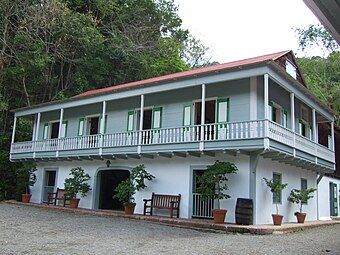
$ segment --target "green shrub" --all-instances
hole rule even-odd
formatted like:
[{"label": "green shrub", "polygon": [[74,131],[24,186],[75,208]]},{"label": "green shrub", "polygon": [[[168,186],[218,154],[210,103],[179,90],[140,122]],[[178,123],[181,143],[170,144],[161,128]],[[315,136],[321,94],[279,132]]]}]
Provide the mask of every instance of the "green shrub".
[{"label": "green shrub", "polygon": [[91,190],[90,185],[87,183],[89,179],[90,181],[90,177],[89,175],[85,173],[84,169],[80,167],[77,167],[70,170],[70,174],[68,174],[72,177],[65,179],[64,187],[65,185],[65,191],[66,195],[71,197],[72,198],[76,198],[77,194],[80,193],[82,197],[86,197],[88,192]]}]

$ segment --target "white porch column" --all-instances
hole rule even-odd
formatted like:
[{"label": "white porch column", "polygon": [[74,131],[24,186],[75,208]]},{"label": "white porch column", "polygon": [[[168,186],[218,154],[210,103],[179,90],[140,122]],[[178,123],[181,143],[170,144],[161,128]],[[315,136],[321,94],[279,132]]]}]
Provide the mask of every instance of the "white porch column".
[{"label": "white porch column", "polygon": [[58,138],[59,139],[61,138],[62,132],[62,125],[63,121],[64,109],[60,109],[60,114],[59,123]]},{"label": "white porch column", "polygon": [[105,123],[106,107],[106,101],[103,101],[102,104],[102,112],[100,122],[100,128],[99,133],[100,131],[100,135],[99,142],[100,140],[99,149],[99,155],[102,155],[102,150],[104,139],[104,135],[103,137],[105,130]]},{"label": "white porch column", "polygon": [[144,108],[144,102],[145,98],[143,93],[140,98],[140,112],[139,129],[138,142],[138,146],[137,151],[139,155],[141,152],[142,137],[143,133],[143,124]]},{"label": "white porch column", "polygon": [[36,125],[37,117],[35,113],[34,118],[33,128],[32,135],[32,141],[35,141],[35,135]]},{"label": "white porch column", "polygon": [[39,130],[41,115],[40,111],[37,115],[36,128],[35,132],[36,130],[35,137],[35,141],[37,141],[39,137],[38,138],[39,132]]},{"label": "white porch column", "polygon": [[293,132],[293,153],[294,157],[296,156],[295,141],[295,97],[294,93],[290,93],[290,99],[291,115],[291,129]]},{"label": "white porch column", "polygon": [[332,147],[331,147],[334,152],[335,150],[335,141],[334,126],[334,121],[332,121],[331,124],[331,135]]},{"label": "white porch column", "polygon": [[11,142],[13,145],[15,138],[15,134],[17,121],[17,117],[15,115],[14,117],[13,128],[12,133]]},{"label": "white porch column", "polygon": [[270,75],[266,74],[264,76],[264,113],[265,121],[264,140],[264,145],[265,149],[269,148],[269,109],[269,76]]},{"label": "white porch column", "polygon": [[100,134],[102,134],[103,135],[105,131],[105,123],[106,107],[106,101],[103,101],[102,106],[102,115],[100,125]]},{"label": "white porch column", "polygon": [[318,142],[317,140],[316,130],[317,131],[316,125],[317,127],[316,118],[316,110],[314,109],[312,109],[312,120],[313,124],[312,122],[313,134],[313,141],[317,143]]},{"label": "white porch column", "polygon": [[205,109],[206,91],[206,86],[207,85],[203,84],[201,86],[201,124],[200,133],[201,137],[200,138],[200,143],[199,148],[202,152],[204,149],[204,142],[205,126]]},{"label": "white porch column", "polygon": [[[317,143],[316,130],[316,111],[313,107],[312,112],[312,120],[313,140],[316,144]],[[317,151],[317,146],[318,145],[314,144],[314,150],[315,160],[315,164],[318,164]]]},{"label": "white porch column", "polygon": [[59,127],[58,134],[58,147],[56,153],[56,157],[60,156],[59,155],[59,150],[61,146],[60,140],[62,132],[62,125],[63,121],[64,109],[62,109],[64,108],[60,109]]},{"label": "white porch column", "polygon": [[35,131],[35,138],[33,146],[33,158],[35,158],[36,154],[35,147],[36,149],[36,141],[38,140],[40,121],[41,117],[41,113],[40,112],[38,113],[37,114],[36,126]]}]

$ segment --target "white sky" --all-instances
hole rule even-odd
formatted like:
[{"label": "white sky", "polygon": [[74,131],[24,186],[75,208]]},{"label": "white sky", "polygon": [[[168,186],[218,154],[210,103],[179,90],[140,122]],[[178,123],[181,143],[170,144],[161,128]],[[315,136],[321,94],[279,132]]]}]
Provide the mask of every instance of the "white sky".
[{"label": "white sky", "polygon": [[[202,41],[204,45],[209,46],[212,59],[221,63],[291,49],[299,56],[303,56],[302,52],[298,52],[298,40],[293,28],[300,28],[310,24],[316,24],[320,22],[305,5],[302,0],[174,0],[179,9],[179,15],[182,19],[183,23],[183,28],[187,28],[194,36]],[[322,52],[314,49],[309,51],[309,55],[322,55]]]}]

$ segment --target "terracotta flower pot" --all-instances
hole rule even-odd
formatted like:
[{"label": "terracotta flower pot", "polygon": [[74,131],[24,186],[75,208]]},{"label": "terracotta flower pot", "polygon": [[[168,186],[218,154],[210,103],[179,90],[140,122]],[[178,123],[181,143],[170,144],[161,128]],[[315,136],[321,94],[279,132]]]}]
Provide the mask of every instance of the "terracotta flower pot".
[{"label": "terracotta flower pot", "polygon": [[227,215],[227,210],[223,209],[213,209],[212,212],[214,220],[215,223],[218,224],[223,224],[225,219],[226,213]]},{"label": "terracotta flower pot", "polygon": [[78,208],[79,203],[80,199],[72,198],[70,200],[70,208]]},{"label": "terracotta flower pot", "polygon": [[273,221],[274,225],[280,226],[282,223],[283,216],[281,215],[276,214],[272,214]]},{"label": "terracotta flower pot", "polygon": [[301,213],[297,212],[298,213],[295,213],[296,218],[297,216],[297,222],[300,223],[304,223],[305,222],[306,214],[307,213]]},{"label": "terracotta flower pot", "polygon": [[25,203],[29,203],[32,195],[30,194],[22,194],[22,202]]},{"label": "terracotta flower pot", "polygon": [[127,203],[125,204],[124,205],[124,211],[126,215],[133,215],[134,213],[135,208],[136,204],[137,203]]}]

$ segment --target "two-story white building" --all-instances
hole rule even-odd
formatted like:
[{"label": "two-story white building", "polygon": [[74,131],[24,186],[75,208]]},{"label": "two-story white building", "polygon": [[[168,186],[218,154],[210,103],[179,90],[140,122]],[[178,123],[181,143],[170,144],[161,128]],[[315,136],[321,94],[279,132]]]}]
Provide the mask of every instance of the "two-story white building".
[{"label": "two-story white building", "polygon": [[[196,192],[196,177],[217,160],[234,162],[239,170],[237,174],[230,177],[228,193],[232,198],[221,202],[222,207],[228,209],[227,222],[235,222],[235,206],[237,198],[251,198],[254,202],[254,220],[256,224],[272,222],[271,214],[275,212],[272,195],[263,181],[263,177],[280,179],[289,186],[277,197],[281,202],[280,213],[284,215],[284,221],[295,221],[294,213],[298,207],[286,201],[291,189],[316,187],[324,174],[335,170],[334,137],[334,113],[307,89],[291,50],[272,54],[163,76],[86,92],[72,98],[15,110],[15,116],[10,157],[12,161],[34,161],[38,165],[37,182],[32,189],[32,201],[38,203],[46,201],[47,194],[58,187],[62,188],[71,168],[81,166],[92,177],[90,181],[92,190],[86,198],[81,199],[79,207],[97,209],[121,209],[122,204],[111,198],[118,183],[129,176],[129,170],[138,164],[144,164],[147,170],[157,178],[148,184],[148,188],[135,196],[137,213],[143,213],[143,198],[150,198],[152,192],[166,194],[181,194],[180,218],[211,217],[211,202],[202,207],[201,195]],[[34,128],[31,141],[15,141],[15,124],[21,118],[34,118]],[[315,220],[320,217],[318,195],[304,206],[308,220]],[[328,123],[330,130],[326,143],[319,140],[318,123]]]}]

